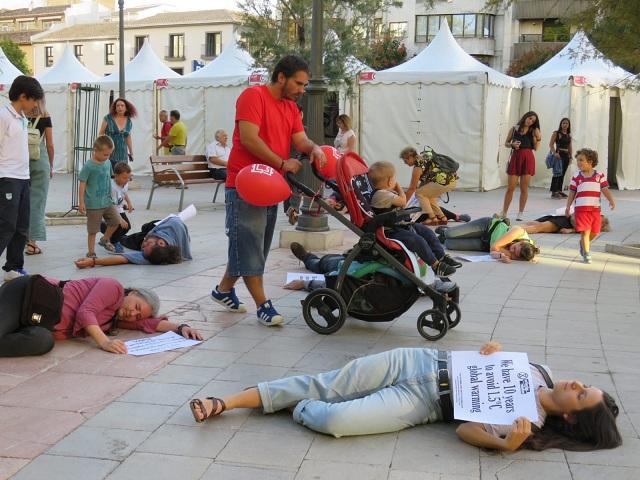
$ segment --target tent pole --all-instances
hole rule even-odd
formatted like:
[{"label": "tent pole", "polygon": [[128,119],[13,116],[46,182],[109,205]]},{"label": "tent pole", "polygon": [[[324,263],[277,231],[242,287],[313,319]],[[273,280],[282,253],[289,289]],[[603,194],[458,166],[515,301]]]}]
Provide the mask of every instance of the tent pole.
[{"label": "tent pole", "polygon": [[485,72],[484,78],[483,89],[483,98],[481,110],[481,116],[482,120],[481,125],[481,137],[482,141],[481,150],[480,160],[479,177],[479,191],[484,191],[484,175],[485,153],[485,144],[486,140],[485,137],[486,107],[488,91],[487,92],[488,80],[488,73]]}]

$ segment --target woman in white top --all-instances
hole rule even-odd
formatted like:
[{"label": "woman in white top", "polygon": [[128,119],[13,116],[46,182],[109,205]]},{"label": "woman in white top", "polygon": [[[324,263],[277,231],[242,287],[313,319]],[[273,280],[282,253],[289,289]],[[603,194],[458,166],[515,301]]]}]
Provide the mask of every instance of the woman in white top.
[{"label": "woman in white top", "polygon": [[337,117],[336,125],[340,128],[334,142],[334,147],[344,154],[350,151],[355,151],[356,143],[356,137],[354,132],[352,129],[352,120],[347,114],[342,114]]}]

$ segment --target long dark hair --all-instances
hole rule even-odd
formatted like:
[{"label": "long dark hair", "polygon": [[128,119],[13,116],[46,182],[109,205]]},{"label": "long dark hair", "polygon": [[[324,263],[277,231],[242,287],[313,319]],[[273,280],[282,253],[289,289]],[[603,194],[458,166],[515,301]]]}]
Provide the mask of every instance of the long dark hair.
[{"label": "long dark hair", "polygon": [[610,449],[622,445],[622,439],[616,424],[619,409],[614,399],[608,393],[603,391],[603,401],[591,408],[574,412],[568,420],[560,416],[548,416],[542,428],[532,426],[533,434],[523,444],[524,448],[539,451],[551,448],[558,448],[573,451],[589,451],[601,449]]},{"label": "long dark hair", "polygon": [[557,131],[558,133],[562,133],[561,125],[565,120],[567,121],[569,125],[567,130],[567,134],[570,135],[571,133],[571,122],[569,118],[565,117],[560,120]]},{"label": "long dark hair", "polygon": [[117,102],[122,101],[125,105],[126,108],[125,115],[131,118],[135,118],[137,115],[137,111],[134,105],[123,98],[116,98],[112,103],[110,107],[109,111],[112,116],[116,116],[116,106]]},{"label": "long dark hair", "polygon": [[539,117],[537,113],[533,111],[528,111],[530,112],[525,113],[519,121],[518,120],[517,126],[517,130],[519,131],[523,128],[525,120],[530,116],[535,116],[536,119],[534,123],[530,126],[528,131],[527,134],[532,134],[531,132],[536,129],[540,129],[540,126]]}]

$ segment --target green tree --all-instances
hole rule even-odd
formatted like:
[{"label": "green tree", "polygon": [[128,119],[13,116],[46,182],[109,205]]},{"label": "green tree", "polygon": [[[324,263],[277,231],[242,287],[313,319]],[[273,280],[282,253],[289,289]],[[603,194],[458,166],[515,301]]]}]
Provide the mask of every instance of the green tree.
[{"label": "green tree", "polygon": [[[237,3],[241,11],[243,29],[241,45],[249,51],[256,61],[256,66],[270,69],[279,58],[288,53],[294,53],[310,59],[311,43],[312,0],[241,0]],[[360,59],[365,59],[374,35],[376,16],[392,7],[400,7],[403,3],[398,0],[324,0],[323,7],[324,32],[323,41],[325,75],[331,85],[345,80],[349,86],[352,80],[345,70],[345,62],[348,56],[352,55]]]},{"label": "green tree", "polygon": [[4,52],[6,56],[13,64],[17,68],[26,75],[30,75],[31,73],[27,63],[25,54],[16,43],[6,37],[5,39],[0,39],[0,46]]},{"label": "green tree", "polygon": [[402,63],[406,60],[407,51],[401,39],[391,37],[387,32],[381,38],[375,41],[367,52],[364,57],[366,63],[376,70],[382,70],[387,69]]},{"label": "green tree", "polygon": [[[579,3],[583,8],[577,11],[569,10],[566,16],[561,19],[564,23],[572,25],[584,30],[597,49],[601,51],[605,57],[629,71],[636,74],[640,73],[640,0],[592,0]],[[514,0],[487,0],[484,8],[505,8],[512,4]]]},{"label": "green tree", "polygon": [[519,77],[529,73],[545,63],[561,50],[562,47],[546,48],[541,48],[537,47],[525,53],[511,62],[505,74],[515,77]]}]

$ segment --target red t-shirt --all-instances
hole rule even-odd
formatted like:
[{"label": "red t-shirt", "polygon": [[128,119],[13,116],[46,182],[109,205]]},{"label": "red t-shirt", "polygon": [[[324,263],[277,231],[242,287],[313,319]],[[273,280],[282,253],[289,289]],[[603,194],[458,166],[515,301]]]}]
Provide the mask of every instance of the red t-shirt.
[{"label": "red t-shirt", "polygon": [[274,99],[266,85],[248,87],[242,92],[236,103],[235,126],[233,136],[233,144],[227,166],[227,172],[226,187],[235,187],[235,179],[238,172],[244,167],[252,164],[265,162],[248,151],[240,142],[239,121],[247,121],[259,126],[259,136],[273,152],[283,159],[289,158],[292,135],[304,130],[300,113],[296,103],[287,99]]}]

